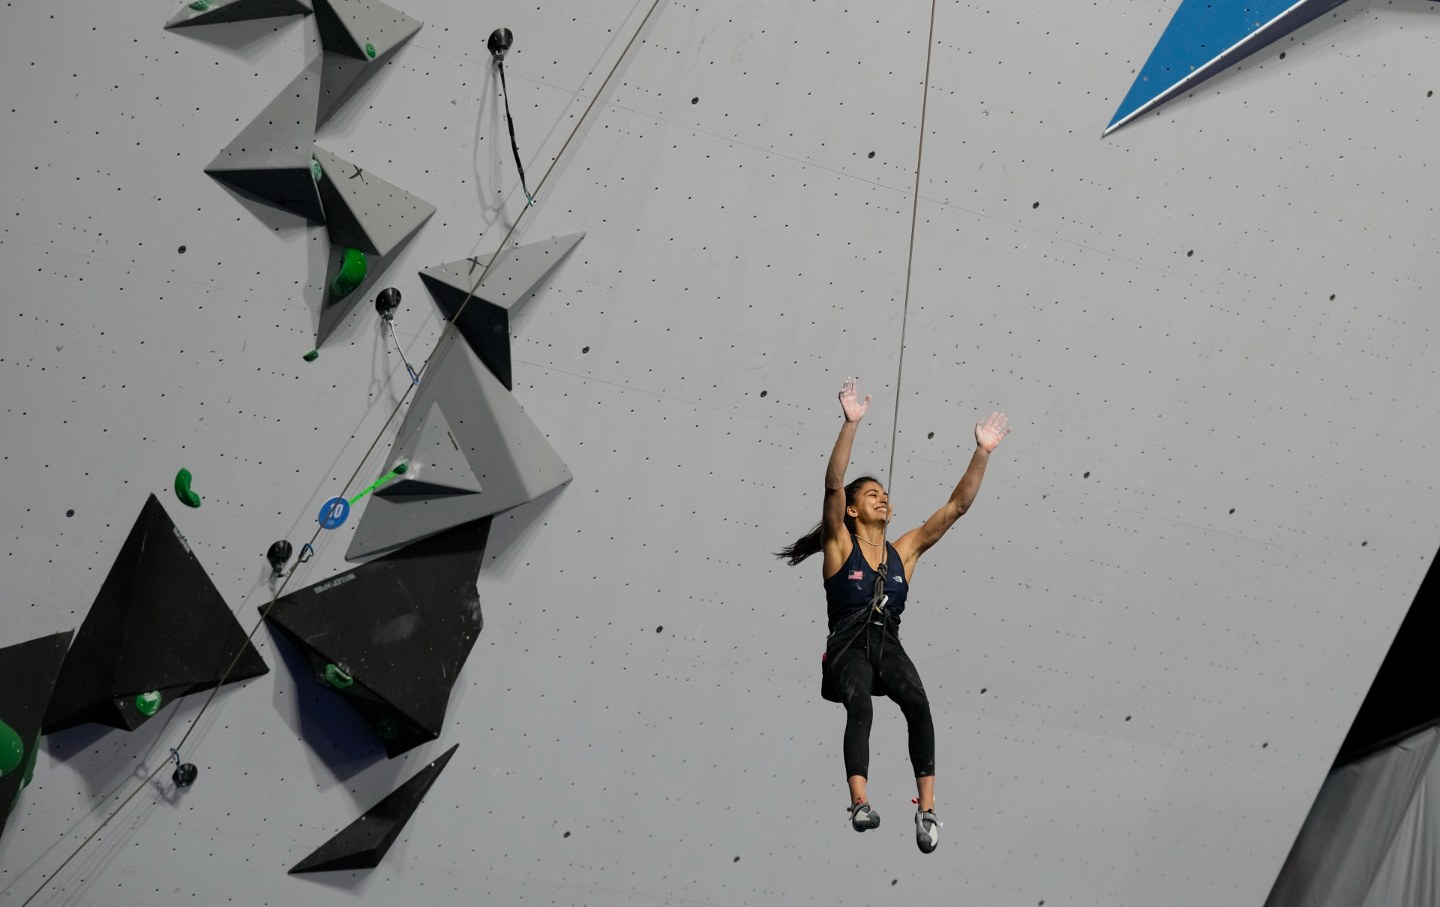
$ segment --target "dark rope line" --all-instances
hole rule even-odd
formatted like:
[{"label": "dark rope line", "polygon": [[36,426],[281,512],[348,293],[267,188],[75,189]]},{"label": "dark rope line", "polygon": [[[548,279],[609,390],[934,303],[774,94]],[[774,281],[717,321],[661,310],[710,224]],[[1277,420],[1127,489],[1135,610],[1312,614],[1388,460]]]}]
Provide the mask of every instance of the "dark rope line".
[{"label": "dark rope line", "polygon": [[[548,179],[643,30],[662,0],[653,0],[650,8],[558,152],[552,160],[536,187],[536,195]],[[50,883],[140,792],[146,788],[170,761],[166,759],[158,766],[114,809],[101,822],[39,886],[20,906],[26,907],[47,888]],[[528,204],[518,215],[451,320],[444,328],[435,348],[417,371],[421,375],[442,344],[454,341],[460,316],[478,290],[529,208]],[[362,468],[417,385],[412,382],[396,405],[343,487],[352,488]],[[244,653],[242,645],[174,748],[177,752],[182,748]],[[295,572],[293,568],[288,572],[246,637],[246,643],[251,641],[266,617],[273,608]],[[309,542],[311,548],[324,527],[316,527]],[[532,198],[527,191],[527,202]]]},{"label": "dark rope line", "polygon": [[901,385],[905,352],[914,250],[918,216],[918,206],[920,195],[921,167],[923,156],[930,70],[933,52],[936,0],[932,0],[929,28],[920,125],[920,136],[917,151],[912,217],[908,249],[902,315],[901,339],[897,371],[896,392],[890,458],[886,479],[893,490],[894,480],[894,466],[898,435],[898,427],[901,399]]}]

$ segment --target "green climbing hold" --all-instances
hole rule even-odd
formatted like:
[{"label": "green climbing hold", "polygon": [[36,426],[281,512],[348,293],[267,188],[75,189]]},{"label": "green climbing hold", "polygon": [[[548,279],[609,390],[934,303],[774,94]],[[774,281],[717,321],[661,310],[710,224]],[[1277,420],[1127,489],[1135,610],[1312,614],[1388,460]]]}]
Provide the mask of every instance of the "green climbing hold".
[{"label": "green climbing hold", "polygon": [[0,719],[0,777],[10,774],[24,764],[26,752],[24,744],[18,733],[4,721]]},{"label": "green climbing hold", "polygon": [[211,8],[212,4],[211,0],[194,0],[190,3],[188,5],[191,10],[198,12],[202,12]]},{"label": "green climbing hold", "polygon": [[409,465],[408,461],[402,460],[395,465],[392,471],[398,475],[404,475],[407,471],[408,473]]},{"label": "green climbing hold", "polygon": [[190,507],[197,508],[201,506],[201,497],[191,489],[190,485],[193,477],[188,469],[182,468],[177,473],[174,484],[176,494],[180,501]]},{"label": "green climbing hold", "polygon": [[312,158],[310,163],[310,167],[312,178],[317,183],[322,180],[324,173],[323,169],[319,161]]},{"label": "green climbing hold", "polygon": [[330,287],[331,294],[338,298],[343,298],[359,287],[366,277],[367,269],[366,255],[360,250],[352,248],[346,248],[342,255],[340,268]]},{"label": "green climbing hold", "polygon": [[324,670],[324,677],[327,683],[338,690],[346,689],[353,685],[354,681],[352,676],[342,667],[333,663],[326,663]]},{"label": "green climbing hold", "polygon": [[137,695],[134,701],[136,709],[147,717],[153,716],[159,709],[162,703],[162,695],[157,691],[149,691]]},{"label": "green climbing hold", "polygon": [[371,59],[375,59],[377,52],[373,44],[367,42],[365,49],[367,56]]},{"label": "green climbing hold", "polygon": [[376,727],[377,734],[383,739],[388,740],[393,740],[398,736],[399,728],[397,724],[394,720],[387,717],[382,717],[377,720]]},{"label": "green climbing hold", "polygon": [[318,359],[319,354],[318,349],[313,349],[302,356],[306,362],[312,362]]}]

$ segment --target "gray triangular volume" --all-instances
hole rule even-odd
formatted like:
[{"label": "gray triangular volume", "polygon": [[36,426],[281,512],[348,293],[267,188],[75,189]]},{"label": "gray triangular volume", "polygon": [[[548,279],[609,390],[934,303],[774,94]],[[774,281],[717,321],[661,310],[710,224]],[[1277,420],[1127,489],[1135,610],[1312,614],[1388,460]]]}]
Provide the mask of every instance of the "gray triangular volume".
[{"label": "gray triangular volume", "polygon": [[477,261],[482,267],[494,253],[435,266],[422,271],[421,276],[453,288],[468,296],[474,288],[474,296],[515,313],[533,296],[535,289],[586,234],[580,232],[504,249],[477,285]]},{"label": "gray triangular volume", "polygon": [[477,493],[424,498],[371,495],[345,557],[355,559],[397,548],[454,526],[507,510],[531,500],[570,481],[571,473],[515,399],[487,369],[463,339],[452,333],[445,336],[423,372],[423,380],[398,435],[409,439],[435,403],[440,408],[481,489]]},{"label": "gray triangular volume", "polygon": [[423,420],[409,437],[402,438],[397,449],[400,457],[406,461],[408,467],[405,473],[377,490],[376,494],[393,497],[422,495],[431,496],[480,493],[483,489],[475,476],[437,402],[431,402]]},{"label": "gray triangular volume", "polygon": [[312,872],[370,868],[377,866],[396,839],[458,747],[457,743],[432,762],[290,870],[291,874]]},{"label": "gray triangular volume", "polygon": [[227,23],[266,18],[308,14],[313,11],[306,0],[197,0],[183,6],[166,24],[165,28],[178,28],[192,26]]},{"label": "gray triangular volume", "polygon": [[315,9],[322,45],[326,51],[343,54],[362,60],[376,60],[406,41],[418,31],[422,23],[377,0],[315,0]]},{"label": "gray triangular volume", "polygon": [[320,194],[315,184],[311,164],[320,82],[321,59],[317,55],[303,71],[260,112],[216,157],[205,169],[211,176],[317,222],[326,220]]},{"label": "gray triangular volume", "polygon": [[323,53],[322,87],[316,124],[324,125],[330,118],[356,90],[373,69],[370,61],[359,60],[342,54],[328,51]]},{"label": "gray triangular volume", "polygon": [[323,173],[319,185],[320,196],[327,214],[326,222],[332,244],[359,249],[369,255],[384,256],[412,234],[436,211],[435,206],[315,145],[312,152]]},{"label": "gray triangular volume", "polygon": [[[519,308],[536,294],[538,286],[585,234],[578,233],[507,249],[498,256],[493,254],[435,266],[419,273],[435,300],[485,364],[508,389],[512,386],[509,327],[509,312]],[[496,260],[487,272],[485,266],[492,258]]]},{"label": "gray triangular volume", "polygon": [[422,23],[376,0],[316,0],[315,10],[324,52],[323,88],[319,108],[318,123],[323,125],[373,71],[421,28]]}]

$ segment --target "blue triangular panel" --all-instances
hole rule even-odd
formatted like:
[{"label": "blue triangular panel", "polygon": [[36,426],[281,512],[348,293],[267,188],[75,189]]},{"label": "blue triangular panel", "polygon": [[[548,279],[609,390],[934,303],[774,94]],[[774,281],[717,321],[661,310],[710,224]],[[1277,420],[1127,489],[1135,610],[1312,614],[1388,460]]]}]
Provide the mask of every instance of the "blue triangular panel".
[{"label": "blue triangular panel", "polygon": [[1340,5],[1345,0],[1183,0],[1108,126],[1107,133],[1142,113],[1183,92],[1265,46]]}]

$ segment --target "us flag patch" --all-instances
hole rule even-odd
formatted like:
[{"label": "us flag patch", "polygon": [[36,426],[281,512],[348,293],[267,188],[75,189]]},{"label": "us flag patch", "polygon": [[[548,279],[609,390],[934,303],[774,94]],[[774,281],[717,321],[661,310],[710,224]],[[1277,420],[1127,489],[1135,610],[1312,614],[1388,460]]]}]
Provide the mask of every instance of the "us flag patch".
[{"label": "us flag patch", "polygon": [[851,573],[848,578],[849,580],[856,581],[863,580],[864,574],[862,570],[856,570]]}]

